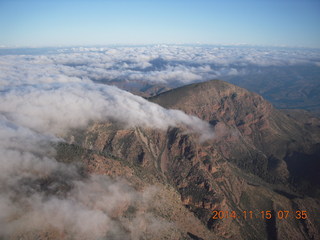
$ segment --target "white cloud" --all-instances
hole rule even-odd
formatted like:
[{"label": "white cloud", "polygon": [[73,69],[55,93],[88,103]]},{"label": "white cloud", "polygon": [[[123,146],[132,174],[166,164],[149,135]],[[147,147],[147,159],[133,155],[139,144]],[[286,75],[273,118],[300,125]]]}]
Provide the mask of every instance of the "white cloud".
[{"label": "white cloud", "polygon": [[87,126],[90,121],[98,121],[115,120],[121,122],[130,127],[139,126],[161,129],[165,129],[171,126],[187,125],[191,130],[197,129],[200,134],[205,135],[211,131],[209,124],[204,122],[197,118],[187,115],[180,111],[174,110],[167,110],[140,97],[112,86],[90,83],[80,83],[72,82],[68,83],[42,84],[17,86],[14,88],[9,87],[4,88],[0,94],[1,105],[0,106],[0,113],[12,122],[16,124],[42,133],[62,135],[69,129],[83,127]]},{"label": "white cloud", "polygon": [[317,66],[320,58],[320,54],[319,50],[297,49],[263,48],[243,47],[209,47],[163,46],[134,47],[77,48],[60,49],[55,53],[40,55],[30,55],[0,56],[0,78],[2,81],[0,84],[4,84],[3,78],[11,79],[11,82],[22,83],[31,79],[40,82],[55,82],[78,81],[78,79],[85,79],[109,81],[116,80],[130,80],[149,81],[169,84],[179,82],[183,84],[192,82],[205,80],[238,74],[243,74],[250,70],[250,66],[264,67],[271,66],[283,66],[301,64],[311,64]]},{"label": "white cloud", "polygon": [[[54,111],[60,111],[63,106],[63,100],[58,97],[48,102],[43,101],[41,106],[28,106],[26,112],[22,100],[29,101],[23,97],[19,100],[12,98],[17,103],[9,107],[16,107],[15,114],[10,114],[2,108],[0,114],[0,237],[6,239],[15,235],[32,231],[39,231],[54,230],[69,237],[80,239],[98,239],[108,234],[115,234],[129,239],[138,239],[145,233],[145,229],[139,229],[139,221],[150,221],[157,223],[157,227],[162,230],[167,227],[164,220],[158,218],[149,213],[141,211],[139,215],[133,217],[129,223],[118,216],[120,211],[125,211],[129,206],[145,209],[154,190],[144,189],[142,193],[135,190],[124,181],[119,180],[112,180],[105,176],[91,175],[84,179],[80,176],[76,165],[60,163],[56,159],[55,149],[52,144],[63,140],[55,137],[51,134],[59,132],[58,124],[64,129],[66,124],[70,127],[78,127],[78,122],[68,122],[71,115],[79,112],[63,112],[70,115],[45,116],[48,112],[43,109],[46,107]],[[185,121],[188,125],[190,117],[178,111],[182,118],[186,117]],[[40,188],[45,181],[47,185],[45,190]],[[55,108],[59,102],[62,104],[58,110]],[[29,93],[40,89],[28,89]],[[53,98],[59,95],[47,93]],[[176,113],[169,112],[168,115],[176,116]],[[52,109],[50,104],[57,104]],[[36,124],[28,122],[36,120]],[[24,114],[31,116],[24,118]],[[1,106],[8,103],[4,101]],[[52,121],[53,125],[46,123]],[[43,100],[40,96],[39,103]],[[30,118],[33,113],[34,119]],[[31,98],[34,95],[27,95]],[[90,115],[91,118],[97,115]]]}]

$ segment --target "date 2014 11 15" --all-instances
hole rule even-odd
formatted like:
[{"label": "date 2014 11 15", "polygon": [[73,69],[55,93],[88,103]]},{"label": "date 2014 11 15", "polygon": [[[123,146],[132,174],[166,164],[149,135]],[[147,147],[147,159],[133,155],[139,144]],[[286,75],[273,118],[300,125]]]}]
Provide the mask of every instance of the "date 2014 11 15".
[{"label": "date 2014 11 15", "polygon": [[277,211],[269,211],[271,210],[263,211],[244,211],[240,212],[232,211],[223,211],[215,210],[211,213],[213,213],[212,219],[224,219],[228,218],[237,219],[243,218],[241,219],[266,219],[268,220],[274,218],[281,219],[285,219],[292,218],[300,220],[301,219],[303,220],[308,218],[308,214],[307,211],[300,210],[294,211],[281,210]]}]

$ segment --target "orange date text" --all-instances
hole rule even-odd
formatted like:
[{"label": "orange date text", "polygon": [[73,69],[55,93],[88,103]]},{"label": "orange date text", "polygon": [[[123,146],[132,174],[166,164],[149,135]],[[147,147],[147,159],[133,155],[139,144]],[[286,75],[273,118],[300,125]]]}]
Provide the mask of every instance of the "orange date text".
[{"label": "orange date text", "polygon": [[243,212],[229,211],[215,210],[211,213],[213,213],[212,219],[225,219],[229,218],[234,219],[264,219],[268,220],[273,218],[280,219],[285,219],[292,218],[300,220],[301,219],[307,219],[308,215],[307,211],[303,210],[292,211],[286,210],[272,211],[274,210],[258,211],[241,211]]}]

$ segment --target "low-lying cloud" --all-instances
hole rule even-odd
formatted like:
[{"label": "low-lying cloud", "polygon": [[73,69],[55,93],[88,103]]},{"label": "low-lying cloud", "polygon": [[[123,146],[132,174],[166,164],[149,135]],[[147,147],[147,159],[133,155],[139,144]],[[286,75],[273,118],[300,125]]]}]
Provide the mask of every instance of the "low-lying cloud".
[{"label": "low-lying cloud", "polygon": [[122,123],[128,127],[132,127],[139,126],[160,129],[164,130],[171,126],[185,126],[189,129],[202,135],[208,135],[212,131],[210,125],[194,116],[190,116],[178,110],[168,110],[137,96],[113,86],[91,83],[78,83],[73,82],[69,83],[37,84],[2,88],[0,112],[3,116],[11,122],[37,132],[61,136],[69,129],[74,128],[82,128],[88,125],[90,121],[99,121],[114,120]]},{"label": "low-lying cloud", "polygon": [[[107,85],[99,97],[99,87],[84,85],[77,86],[73,84],[67,86],[51,87],[29,86],[25,88],[1,91],[0,134],[0,236],[6,239],[10,237],[17,238],[30,235],[30,239],[39,235],[34,234],[48,231],[52,234],[56,234],[54,238],[96,239],[106,236],[111,239],[139,239],[146,231],[139,226],[147,226],[147,231],[154,231],[153,225],[163,230],[169,227],[165,220],[146,212],[141,212],[133,217],[129,222],[121,218],[121,212],[126,211],[128,207],[145,209],[154,189],[144,189],[143,193],[137,191],[123,180],[113,180],[105,176],[99,176],[94,174],[84,177],[77,165],[67,164],[57,161],[54,145],[63,140],[55,135],[64,135],[70,128],[83,127],[91,120],[107,120],[112,114],[116,107],[108,108],[110,104],[116,104],[116,102],[107,102],[102,94],[109,94]],[[177,116],[153,104],[151,105],[157,110],[134,117],[133,121],[141,120],[149,114],[161,114],[168,118]],[[148,108],[146,100],[142,100],[143,105],[135,107],[123,122],[132,126],[138,123],[130,122],[130,115],[137,111],[143,112],[144,107]],[[119,93],[108,97],[116,99],[120,98],[128,103],[132,102],[130,93],[128,99],[121,95],[122,90],[110,87],[110,92]],[[126,115],[122,113],[112,118],[118,120]],[[188,125],[189,116],[179,112],[185,118]],[[78,89],[86,90],[87,96],[78,94],[85,94]],[[118,111],[129,111],[119,106]],[[97,97],[91,100],[90,93]],[[87,100],[81,102],[81,97]],[[160,120],[154,124],[161,124]],[[94,104],[101,105],[95,108]],[[71,86],[74,91],[69,91]],[[148,124],[147,121],[140,124]],[[160,128],[166,127],[162,124]]]},{"label": "low-lying cloud", "polygon": [[301,49],[249,47],[180,46],[171,46],[161,45],[159,46],[122,47],[78,48],[52,49],[40,55],[6,55],[0,56],[1,80],[0,84],[5,84],[4,79],[10,80],[11,84],[16,84],[31,80],[43,83],[54,82],[66,82],[90,79],[94,81],[101,81],[106,83],[114,81],[141,81],[166,84],[174,86],[188,83],[232,76],[248,74],[256,67],[307,65],[319,66],[320,60],[320,50],[308,49]]}]

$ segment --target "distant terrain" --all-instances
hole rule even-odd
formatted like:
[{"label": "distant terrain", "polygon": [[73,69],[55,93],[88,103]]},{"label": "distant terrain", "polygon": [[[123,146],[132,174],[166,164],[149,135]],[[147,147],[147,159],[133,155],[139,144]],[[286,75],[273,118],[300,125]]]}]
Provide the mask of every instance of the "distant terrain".
[{"label": "distant terrain", "polygon": [[320,68],[317,66],[311,66],[284,66],[280,67],[272,66],[274,67],[254,68],[251,74],[242,76],[228,77],[225,80],[259,94],[272,103],[273,103],[276,108],[287,109],[304,109],[312,112],[319,116],[320,112]]}]

